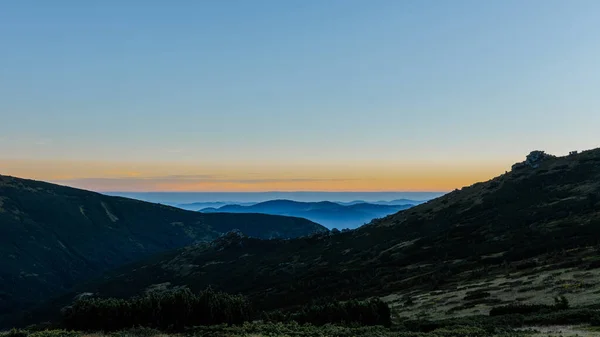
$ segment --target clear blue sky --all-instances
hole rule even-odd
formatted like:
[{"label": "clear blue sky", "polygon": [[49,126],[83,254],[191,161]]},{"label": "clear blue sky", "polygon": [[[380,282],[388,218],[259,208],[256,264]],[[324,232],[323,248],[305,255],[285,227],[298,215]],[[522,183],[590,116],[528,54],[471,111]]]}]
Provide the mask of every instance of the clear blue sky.
[{"label": "clear blue sky", "polygon": [[[413,189],[400,179],[435,164],[441,172],[448,167],[479,179],[502,171],[534,148],[561,154],[573,149],[595,148],[600,142],[600,0],[467,0],[296,0],[114,1],[20,0],[0,2],[0,172],[51,180],[99,178],[136,179],[180,175],[217,175],[225,165],[231,171],[219,179],[238,182],[251,171],[256,180],[274,176],[281,180],[315,179],[315,183],[338,176],[365,181],[384,176],[396,190]],[[465,179],[431,173],[433,178],[461,185]],[[97,162],[108,163],[119,169],[112,171]],[[481,165],[481,178],[472,165]],[[441,190],[452,187],[440,182]]]}]

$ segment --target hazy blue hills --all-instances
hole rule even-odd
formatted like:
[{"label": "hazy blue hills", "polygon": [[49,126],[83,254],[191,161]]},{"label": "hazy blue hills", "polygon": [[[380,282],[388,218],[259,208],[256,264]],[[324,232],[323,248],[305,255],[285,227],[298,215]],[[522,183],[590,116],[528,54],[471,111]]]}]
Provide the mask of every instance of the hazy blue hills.
[{"label": "hazy blue hills", "polygon": [[209,214],[187,211],[172,207],[119,197],[108,196],[88,191],[42,182],[0,175],[0,316],[15,311],[24,306],[42,301],[72,287],[80,282],[113,268],[154,255],[182,247],[212,240],[231,230],[238,229],[250,236],[264,239],[277,238],[291,238],[328,230],[324,227],[306,219],[260,214]]},{"label": "hazy blue hills", "polygon": [[350,205],[366,203],[370,204],[383,205],[418,205],[424,203],[428,200],[430,200],[431,199],[422,200],[400,199],[394,199],[396,200],[385,201],[387,200],[371,201],[371,202],[363,200],[356,200],[349,202],[342,202],[336,201],[338,204],[347,206]]},{"label": "hazy blue hills", "polygon": [[227,205],[216,208],[212,207],[199,210],[204,213],[256,213],[302,217],[318,223],[331,229],[334,228],[356,228],[374,219],[383,217],[414,206],[412,204],[394,205],[382,205],[366,203],[353,203],[346,205],[327,201],[317,202],[300,202],[288,200],[274,200],[247,206],[241,205]]},{"label": "hazy blue hills", "polygon": [[[198,202],[178,204],[170,204],[173,206],[188,210],[202,210],[206,208],[213,208],[217,209],[224,206],[230,206],[234,205],[245,206],[252,206],[261,203],[267,202],[272,200],[256,202],[219,201],[205,202]],[[391,201],[382,200],[369,202],[364,200],[355,200],[346,202],[340,201],[332,201],[335,203],[344,206],[348,206],[358,204],[394,205],[396,206],[403,205],[417,205],[426,202],[426,200],[397,199],[396,199]],[[280,200],[288,200],[286,199],[277,199]]]},{"label": "hazy blue hills", "polygon": [[237,205],[250,206],[256,204],[255,202],[251,202],[245,203],[231,201],[227,202],[221,201],[217,201],[213,202],[198,202],[179,204],[174,204],[174,206],[183,209],[196,211],[200,209],[209,208],[217,208],[228,205],[233,205],[233,204]]},{"label": "hazy blue hills", "polygon": [[[105,192],[106,195],[126,197],[144,201],[164,204],[178,207],[194,203],[206,203],[241,204],[248,205],[273,200],[292,200],[302,202],[317,202],[326,200],[342,204],[351,203],[385,203],[405,199],[418,202],[417,203],[435,198],[445,194],[444,192],[350,192],[302,191],[292,192],[273,191],[269,192]],[[206,207],[215,207],[215,205],[207,205]]]}]

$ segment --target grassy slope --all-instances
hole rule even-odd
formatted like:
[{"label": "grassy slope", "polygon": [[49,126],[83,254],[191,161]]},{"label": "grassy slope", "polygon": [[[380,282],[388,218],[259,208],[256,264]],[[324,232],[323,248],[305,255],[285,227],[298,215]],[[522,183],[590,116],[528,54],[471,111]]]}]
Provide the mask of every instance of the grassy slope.
[{"label": "grassy slope", "polygon": [[231,229],[239,229],[252,236],[263,238],[303,236],[326,228],[304,219],[256,214],[205,214],[124,198],[107,196],[91,192],[47,183],[4,176],[0,177],[0,313],[10,313],[29,303],[38,303],[106,270],[163,252],[200,242],[212,240]]}]

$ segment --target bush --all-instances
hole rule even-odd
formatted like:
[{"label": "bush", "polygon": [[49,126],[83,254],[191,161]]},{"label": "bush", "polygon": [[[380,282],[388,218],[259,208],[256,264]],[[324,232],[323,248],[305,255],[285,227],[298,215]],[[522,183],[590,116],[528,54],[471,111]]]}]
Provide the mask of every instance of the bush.
[{"label": "bush", "polygon": [[78,337],[82,334],[80,333],[75,331],[57,330],[44,330],[42,331],[34,332],[29,335],[29,337]]},{"label": "bush", "polygon": [[554,297],[555,303],[554,309],[559,310],[565,310],[569,308],[570,306],[568,301],[565,296]]},{"label": "bush", "polygon": [[110,334],[110,337],[145,337],[164,336],[164,335],[161,331],[149,328],[145,328],[141,327],[139,328],[135,328],[114,332]]},{"label": "bush", "polygon": [[538,324],[543,325],[563,325],[580,324],[591,323],[594,317],[598,315],[598,311],[590,309],[568,309],[559,311],[539,314],[526,317],[524,323],[530,325],[534,325]]},{"label": "bush", "polygon": [[74,331],[69,331],[57,329],[36,331],[31,332],[26,330],[16,329],[13,328],[12,330],[2,333],[0,333],[0,337],[79,337],[82,333]]},{"label": "bush", "polygon": [[519,327],[523,326],[524,319],[522,315],[507,315],[494,317],[479,315],[477,316],[460,317],[434,321],[421,319],[411,320],[407,320],[402,323],[404,329],[412,332],[431,333],[448,330],[457,331],[464,330],[467,328],[473,328],[471,336],[478,334],[483,330],[486,336],[495,334],[502,331],[507,331],[515,327]]},{"label": "bush", "polygon": [[600,326],[600,313],[596,313],[590,317],[590,321],[589,323],[593,326],[597,327]]},{"label": "bush", "polygon": [[492,308],[489,314],[491,316],[509,315],[514,314],[519,314],[524,315],[546,311],[550,311],[552,308],[552,306],[540,304],[511,304],[503,306],[497,307]]},{"label": "bush", "polygon": [[462,298],[466,301],[469,301],[482,299],[490,297],[492,295],[488,292],[480,291],[476,291],[474,292],[467,292],[464,298]]},{"label": "bush", "polygon": [[303,324],[322,325],[335,323],[342,324],[362,325],[371,326],[379,325],[389,327],[391,324],[391,311],[386,303],[378,299],[363,301],[354,300],[345,302],[334,301],[329,303],[308,305],[295,312],[287,313],[283,313],[279,311],[269,313],[264,316],[266,320],[274,322],[289,322],[294,321]]},{"label": "bush", "polygon": [[307,324],[301,325],[295,322],[284,323],[280,322],[276,323],[264,323],[254,322],[252,323],[245,323],[239,326],[207,326],[197,327],[189,331],[187,335],[195,337],[221,337],[244,336],[285,336],[306,337],[325,336],[348,337],[370,337],[374,336],[385,337],[405,337],[396,332],[392,332],[388,329],[379,326],[359,327],[352,327],[333,325],[329,324],[317,327],[312,325]]},{"label": "bush", "polygon": [[197,294],[192,293],[188,288],[159,292],[154,292],[141,297],[126,299],[104,298],[82,298],[77,300],[63,311],[63,326],[69,329],[89,331],[94,330],[113,331],[141,326],[166,330],[180,331],[186,326],[217,324],[221,323],[238,324],[248,320],[251,314],[251,308],[245,297],[232,295],[214,291],[210,288]]},{"label": "bush", "polygon": [[28,332],[24,330],[18,329],[14,329],[14,328],[6,332],[0,332],[0,337],[26,337],[28,336]]},{"label": "bush", "polygon": [[554,298],[555,303],[554,305],[536,304],[511,304],[503,306],[497,307],[492,308],[489,314],[490,316],[494,316],[514,314],[521,314],[525,315],[535,313],[545,312],[549,312],[561,310],[565,310],[569,308],[569,301],[563,296]]},{"label": "bush", "polygon": [[476,327],[470,327],[459,326],[451,328],[443,328],[435,330],[430,334],[441,337],[482,337],[489,336],[489,334],[486,330]]}]

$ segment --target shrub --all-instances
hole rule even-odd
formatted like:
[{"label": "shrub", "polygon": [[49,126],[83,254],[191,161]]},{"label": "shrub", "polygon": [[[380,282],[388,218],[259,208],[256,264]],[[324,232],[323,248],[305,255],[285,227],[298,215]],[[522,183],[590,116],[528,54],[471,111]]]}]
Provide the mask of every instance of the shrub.
[{"label": "shrub", "polygon": [[124,330],[117,331],[110,334],[110,337],[145,337],[164,336],[164,335],[161,331],[149,328],[139,327],[140,328],[135,328]]},{"label": "shrub", "polygon": [[335,323],[342,324],[364,325],[371,326],[379,325],[389,327],[391,324],[391,311],[386,303],[378,299],[363,301],[354,300],[345,302],[333,301],[328,303],[308,305],[303,307],[299,310],[288,313],[283,313],[279,311],[272,312],[264,315],[265,320],[276,322],[289,322],[294,321],[303,324],[322,325]]},{"label": "shrub", "polygon": [[0,332],[0,337],[26,337],[28,336],[28,332],[24,330],[14,328],[6,332]]},{"label": "shrub", "polygon": [[385,337],[417,337],[414,334],[410,335],[399,334],[390,330],[380,326],[354,327],[343,326],[327,324],[322,326],[316,326],[308,324],[301,325],[295,322],[281,323],[283,322],[271,323],[254,322],[236,326],[226,326],[222,325],[216,326],[204,326],[196,327],[189,331],[187,335],[195,337],[221,337],[244,336],[285,336],[306,337],[325,336],[348,337],[370,337],[374,336]]},{"label": "shrub", "polygon": [[34,332],[29,335],[29,337],[78,337],[82,334],[80,332],[72,331],[61,330],[57,329],[58,330],[46,330]]},{"label": "shrub", "polygon": [[600,313],[596,313],[590,317],[590,321],[589,323],[593,326],[597,327],[600,326]]},{"label": "shrub", "polygon": [[536,304],[511,304],[503,306],[497,307],[492,308],[489,314],[491,316],[495,316],[513,314],[521,314],[525,315],[535,313],[544,312],[548,312],[561,310],[565,310],[569,308],[569,301],[563,296],[554,298],[555,303],[554,305]]},{"label": "shrub", "polygon": [[468,301],[482,299],[490,297],[492,295],[488,292],[482,291],[477,291],[473,292],[467,292],[464,298],[465,301]]},{"label": "shrub", "polygon": [[31,332],[26,330],[16,329],[13,328],[12,330],[2,333],[0,333],[0,337],[78,337],[82,334],[80,332],[63,330],[57,329],[51,329],[36,331]]},{"label": "shrub", "polygon": [[94,330],[113,331],[141,326],[166,330],[181,331],[185,326],[227,323],[232,324],[241,323],[249,319],[251,314],[251,308],[245,297],[227,294],[208,289],[197,294],[192,293],[189,289],[184,288],[161,292],[153,292],[141,297],[137,297],[129,299],[101,298],[82,298],[77,300],[63,311],[63,324],[66,328],[85,331]]},{"label": "shrub", "polygon": [[485,335],[493,335],[498,332],[509,330],[514,327],[519,327],[523,325],[524,320],[522,315],[509,315],[493,317],[480,315],[476,316],[460,317],[434,321],[423,319],[407,320],[402,323],[402,327],[406,330],[413,332],[430,333],[434,333],[434,331],[441,331],[450,330],[455,331],[464,330],[467,328],[474,328],[472,336],[478,334],[482,331],[485,331]]},{"label": "shrub", "polygon": [[554,297],[555,303],[554,309],[559,310],[565,310],[569,308],[569,303],[565,296]]},{"label": "shrub", "polygon": [[526,317],[524,323],[530,325],[534,324],[549,325],[564,325],[579,324],[590,323],[598,313],[596,310],[588,309],[569,309],[567,310],[559,310],[561,311],[543,313]]},{"label": "shrub", "polygon": [[451,328],[442,328],[434,330],[431,334],[435,336],[444,337],[480,337],[489,336],[489,333],[485,330],[477,327],[467,326],[468,327],[462,326],[459,326]]},{"label": "shrub", "polygon": [[510,304],[504,306],[496,307],[492,308],[489,314],[491,316],[495,316],[515,314],[520,314],[525,315],[539,312],[544,311],[549,311],[552,307],[552,306],[540,304]]}]

